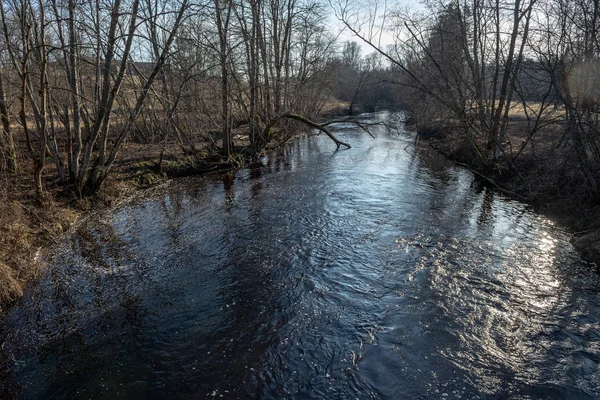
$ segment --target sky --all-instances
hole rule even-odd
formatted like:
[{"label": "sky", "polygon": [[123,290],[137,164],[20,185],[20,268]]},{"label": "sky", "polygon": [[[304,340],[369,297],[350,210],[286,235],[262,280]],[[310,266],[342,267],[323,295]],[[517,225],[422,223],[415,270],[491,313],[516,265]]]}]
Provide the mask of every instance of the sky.
[{"label": "sky", "polygon": [[[387,9],[416,10],[423,9],[421,1],[399,0],[367,0],[359,6],[357,2],[347,0],[347,2],[353,9],[357,9],[361,14],[360,21],[368,20],[369,13],[373,12],[368,10],[377,10],[376,22],[379,26],[383,20],[382,18],[383,10]],[[330,8],[331,12],[329,18],[333,32],[341,32],[339,38],[340,42],[351,41],[358,42],[364,55],[373,52],[372,47],[365,43],[348,29],[344,27],[344,25],[335,14],[339,14],[339,7],[338,3],[346,0],[330,0]],[[395,43],[391,33],[385,29],[380,32],[377,28],[373,31],[376,32],[378,37],[377,44],[381,47],[385,48],[386,46]],[[384,28],[390,28],[390,23],[389,18],[384,24]],[[366,33],[368,24],[364,24],[362,32]],[[358,10],[360,6],[363,10]]]}]

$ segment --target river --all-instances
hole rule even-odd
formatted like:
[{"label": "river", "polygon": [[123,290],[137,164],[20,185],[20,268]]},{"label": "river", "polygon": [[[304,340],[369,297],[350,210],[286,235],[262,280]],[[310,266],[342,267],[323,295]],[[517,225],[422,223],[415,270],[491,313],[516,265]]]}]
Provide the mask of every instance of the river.
[{"label": "river", "polygon": [[[600,276],[597,268],[582,261],[569,243],[569,233],[525,205],[492,192],[475,182],[471,173],[419,149],[411,132],[374,129],[376,140],[349,125],[337,127],[336,134],[354,147],[337,151],[327,136],[303,136],[251,168],[226,175],[176,180],[123,207],[89,216],[47,256],[49,266],[40,282],[30,285],[21,301],[2,323],[1,355],[6,361],[0,377],[0,397],[31,399],[125,398],[400,399],[600,399]],[[384,118],[386,114],[373,114],[366,119]]]}]

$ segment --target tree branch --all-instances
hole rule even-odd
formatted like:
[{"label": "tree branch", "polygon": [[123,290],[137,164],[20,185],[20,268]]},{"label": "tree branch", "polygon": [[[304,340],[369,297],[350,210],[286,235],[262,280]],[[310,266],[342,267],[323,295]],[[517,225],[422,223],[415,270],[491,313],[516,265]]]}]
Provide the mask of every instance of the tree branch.
[{"label": "tree branch", "polygon": [[351,145],[341,141],[334,136],[326,127],[329,124],[321,124],[310,120],[303,116],[297,114],[289,113],[284,113],[279,116],[279,118],[286,118],[298,121],[303,123],[324,133],[332,140],[333,140],[337,147],[338,148],[343,145],[347,148],[351,148]]}]

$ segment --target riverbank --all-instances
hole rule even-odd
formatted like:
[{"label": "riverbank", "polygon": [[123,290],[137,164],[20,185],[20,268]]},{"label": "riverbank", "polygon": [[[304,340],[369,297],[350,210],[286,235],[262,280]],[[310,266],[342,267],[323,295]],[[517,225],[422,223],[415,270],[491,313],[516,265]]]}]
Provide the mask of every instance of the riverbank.
[{"label": "riverbank", "polygon": [[13,302],[20,298],[26,285],[39,277],[45,268],[44,250],[59,242],[61,235],[68,231],[78,220],[92,212],[116,206],[141,193],[143,189],[162,183],[170,178],[205,173],[243,165],[243,158],[235,163],[224,163],[219,160],[210,151],[205,150],[196,155],[181,156],[180,151],[175,145],[171,146],[127,143],[114,172],[96,195],[90,197],[80,198],[72,191],[54,181],[55,172],[52,165],[48,163],[45,179],[47,194],[44,204],[40,204],[33,195],[34,191],[29,172],[25,170],[15,174],[6,174],[2,177],[4,190],[0,193],[0,272],[0,314],[4,313]]},{"label": "riverbank", "polygon": [[[46,171],[49,197],[43,207],[36,203],[27,171],[16,175],[4,175],[4,191],[0,193],[0,253],[0,314],[6,310],[6,306],[20,297],[27,283],[37,279],[44,268],[43,250],[59,241],[61,235],[70,229],[77,220],[93,211],[115,206],[129,199],[142,189],[161,183],[171,178],[208,173],[243,166],[245,162],[242,156],[225,164],[207,147],[198,154],[183,156],[176,145],[169,146],[128,143],[112,175],[97,195],[82,199],[51,180],[55,174],[50,165]],[[537,211],[551,217],[571,229],[574,234],[573,242],[585,259],[600,264],[600,211],[597,200],[578,190],[580,184],[575,169],[575,160],[569,160],[567,152],[556,141],[561,136],[547,129],[540,141],[544,146],[527,146],[516,161],[514,171],[502,166],[492,170],[482,170],[475,159],[467,150],[465,139],[458,130],[451,127],[437,131],[423,140],[428,146],[470,169],[483,181],[500,191],[534,206]],[[510,137],[515,137],[517,132],[512,132]]]},{"label": "riverbank", "polygon": [[[482,182],[509,196],[532,205],[536,211],[553,219],[570,229],[573,234],[573,244],[587,261],[600,265],[600,200],[597,194],[592,194],[584,190],[583,179],[579,171],[577,161],[564,143],[565,139],[559,123],[538,132],[535,141],[526,142],[527,120],[514,118],[511,122],[509,136],[512,142],[509,148],[510,154],[503,154],[494,169],[483,168],[477,156],[469,151],[470,147],[463,132],[459,127],[447,126],[431,131],[421,137],[422,141],[432,148],[458,163],[472,170]],[[509,168],[508,159],[512,160],[513,168]],[[485,148],[485,143],[481,142],[478,147]]]},{"label": "riverbank", "polygon": [[[0,194],[0,271],[0,314],[4,313],[9,305],[20,298],[27,283],[36,280],[44,269],[43,250],[58,242],[60,236],[68,230],[77,220],[93,211],[117,205],[128,200],[142,189],[159,184],[172,178],[204,174],[242,167],[248,163],[243,146],[250,144],[243,126],[233,131],[237,154],[224,161],[219,151],[221,135],[207,135],[195,139],[189,150],[176,143],[125,143],[111,172],[99,192],[92,196],[81,198],[72,190],[58,182],[56,167],[52,160],[46,163],[43,180],[47,197],[41,205],[34,195],[35,191],[31,175],[31,160],[25,159],[19,160],[22,169],[17,173],[4,173],[0,178],[1,185]],[[301,124],[297,127],[292,125],[277,129],[288,133],[267,144],[266,151],[280,145],[306,127]],[[319,118],[329,118],[343,113],[347,105],[343,102],[335,101],[326,105],[320,112]],[[25,143],[19,143],[19,147],[25,147]],[[23,150],[18,154],[28,154]]]}]

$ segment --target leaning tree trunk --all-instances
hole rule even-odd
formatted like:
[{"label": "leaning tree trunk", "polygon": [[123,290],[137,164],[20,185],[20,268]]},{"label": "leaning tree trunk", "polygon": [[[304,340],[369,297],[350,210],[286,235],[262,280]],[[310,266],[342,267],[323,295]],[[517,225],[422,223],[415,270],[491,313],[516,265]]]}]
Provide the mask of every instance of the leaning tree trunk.
[{"label": "leaning tree trunk", "polygon": [[42,200],[44,195],[42,179],[42,175],[45,164],[47,141],[47,102],[48,92],[47,69],[46,37],[45,36],[45,15],[44,6],[41,0],[39,1],[40,11],[40,30],[39,35],[40,45],[38,50],[40,55],[41,64],[40,69],[40,86],[39,90],[40,100],[39,131],[39,145],[37,157],[34,160],[34,183],[38,200]]}]

